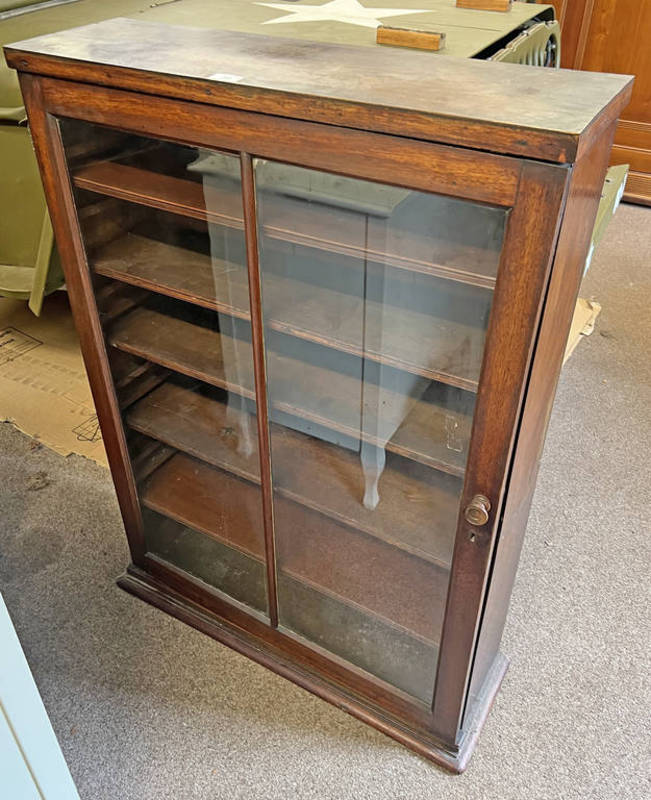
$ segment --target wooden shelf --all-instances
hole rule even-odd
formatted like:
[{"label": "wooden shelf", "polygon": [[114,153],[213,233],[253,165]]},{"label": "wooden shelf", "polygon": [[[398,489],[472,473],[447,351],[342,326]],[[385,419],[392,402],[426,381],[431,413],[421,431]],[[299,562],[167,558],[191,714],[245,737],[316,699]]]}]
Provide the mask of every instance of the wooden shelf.
[{"label": "wooden shelf", "polygon": [[[409,252],[416,252],[418,256],[400,255],[405,250],[389,254],[368,244],[375,239],[383,240],[384,222],[370,221],[370,229],[360,235],[359,214],[321,204],[311,205],[302,200],[283,196],[283,202],[275,208],[267,208],[262,223],[262,235],[292,245],[300,245],[385,264],[401,269],[410,270],[487,288],[494,287],[498,255],[492,251],[456,243],[448,249],[448,263],[434,263],[431,259],[435,240],[431,235],[425,236],[409,233]],[[73,180],[77,187],[172,213],[238,229],[243,229],[242,202],[240,191],[219,188],[219,209],[206,210],[203,183],[163,174],[112,161],[103,161],[86,166],[75,173]]]},{"label": "wooden shelf", "polygon": [[[365,397],[361,398],[362,384],[358,378],[269,350],[267,361],[271,403],[274,410],[341,433],[354,440],[363,440],[436,469],[456,475],[463,475],[471,422],[471,407],[461,407],[455,414],[446,402],[446,392],[455,391],[419,378],[419,397],[410,397],[372,385],[363,384]],[[117,320],[111,328],[109,340],[114,347],[250,399],[254,398],[254,379],[250,344],[149,308],[138,308]],[[366,412],[364,430],[360,432],[360,402],[364,403]],[[454,450],[449,447],[451,421],[453,425]],[[229,366],[225,365],[224,353],[228,354]],[[231,379],[229,372],[236,373],[237,381]],[[378,408],[382,410],[380,421],[376,412]]]},{"label": "wooden shelf", "polygon": [[[330,289],[267,273],[263,276],[265,304],[269,327],[280,332],[330,347],[470,391],[476,391],[483,350],[484,331],[479,327],[441,319],[429,314],[384,304]],[[247,272],[245,268],[199,253],[133,234],[128,234],[95,251],[91,263],[93,270],[100,275],[173,297],[243,319],[250,319]]]},{"label": "wooden shelf", "polygon": [[79,188],[121,199],[184,216],[242,229],[243,225],[241,198],[236,195],[223,195],[223,209],[218,213],[211,213],[206,210],[202,183],[151,171],[113,161],[101,161],[83,168],[74,174],[74,184]]},{"label": "wooden shelf", "polygon": [[91,258],[91,266],[94,272],[100,275],[163,294],[244,319],[250,319],[247,272],[246,268],[199,253],[132,233],[128,233],[93,251]]},{"label": "wooden shelf", "polygon": [[438,660],[438,646],[430,640],[415,636],[392,624],[387,624],[379,617],[373,617],[354,604],[339,602],[335,596],[314,588],[281,572],[278,579],[278,588],[281,617],[280,630],[293,637],[297,635],[306,643],[316,643],[327,651],[363,669],[403,691],[427,706],[431,705],[433,693],[433,672]]},{"label": "wooden shelf", "polygon": [[96,289],[96,301],[101,323],[106,327],[113,320],[128,310],[137,306],[147,300],[147,293],[143,289],[112,281]]},{"label": "wooden shelf", "polygon": [[[378,540],[340,525],[334,521],[281,497],[276,499],[275,510],[278,563],[279,572],[338,599],[422,640],[435,644],[440,634],[447,589],[448,572],[427,561],[413,557]],[[147,508],[210,536],[222,543],[258,560],[264,559],[261,518],[261,494],[257,486],[179,452],[167,460],[142,485],[142,502]]]},{"label": "wooden shelf", "polygon": [[142,369],[137,371],[130,381],[121,386],[116,386],[116,391],[119,403],[120,409],[123,410],[127,408],[140,398],[146,395],[166,380],[169,375],[168,370],[150,362],[144,362]]},{"label": "wooden shelf", "polygon": [[[271,431],[274,489],[280,495],[444,568],[449,567],[459,505],[460,481],[407,460],[390,456],[379,483],[380,504],[372,511],[361,505],[364,489],[363,474],[358,454],[273,423]],[[260,481],[255,419],[245,412],[229,409],[221,400],[168,381],[136,403],[127,414],[127,423],[132,429],[255,483]],[[246,451],[244,431],[249,431],[254,448]]]},{"label": "wooden shelf", "polygon": [[121,389],[127,385],[134,379],[142,375],[149,365],[147,362],[118,350],[111,350],[109,353],[109,361],[114,384],[117,390]]},{"label": "wooden shelf", "polygon": [[[158,440],[132,433],[129,443],[129,448],[134,474],[139,482],[143,481],[176,453],[174,449],[169,447]],[[134,436],[138,437],[134,440]]]}]

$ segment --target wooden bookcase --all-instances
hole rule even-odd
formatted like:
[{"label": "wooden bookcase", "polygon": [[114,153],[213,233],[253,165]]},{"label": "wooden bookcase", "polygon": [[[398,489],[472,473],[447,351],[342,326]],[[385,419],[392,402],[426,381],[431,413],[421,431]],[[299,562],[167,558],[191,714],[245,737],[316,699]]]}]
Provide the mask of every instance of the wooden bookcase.
[{"label": "wooden bookcase", "polygon": [[464,768],[507,663],[498,650],[545,431],[618,114],[630,94],[630,79],[446,59],[435,63],[426,56],[116,20],[11,45],[5,50],[9,64],[18,69],[77,324],[133,560],[119,585],[354,714],[421,753],[457,771]]}]

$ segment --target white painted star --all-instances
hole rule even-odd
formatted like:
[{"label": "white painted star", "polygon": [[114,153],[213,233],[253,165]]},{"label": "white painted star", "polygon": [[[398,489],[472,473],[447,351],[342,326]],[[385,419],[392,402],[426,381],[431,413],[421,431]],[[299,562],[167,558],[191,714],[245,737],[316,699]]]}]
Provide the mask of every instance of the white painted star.
[{"label": "white painted star", "polygon": [[357,0],[331,0],[322,5],[294,5],[290,7],[285,3],[277,3],[259,2],[255,4],[288,12],[286,15],[269,20],[261,24],[276,24],[315,21],[335,21],[359,26],[375,28],[381,25],[381,18],[423,13],[431,13],[432,9],[413,9],[369,8],[364,6]]}]

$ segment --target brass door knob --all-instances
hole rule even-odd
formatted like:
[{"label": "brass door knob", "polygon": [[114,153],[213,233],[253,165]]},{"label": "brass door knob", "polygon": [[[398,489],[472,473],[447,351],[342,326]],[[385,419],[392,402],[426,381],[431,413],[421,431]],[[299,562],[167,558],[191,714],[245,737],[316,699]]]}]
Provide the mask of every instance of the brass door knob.
[{"label": "brass door knob", "polygon": [[466,508],[464,514],[466,521],[475,526],[482,526],[486,524],[489,518],[489,513],[491,506],[490,500],[486,496],[478,494],[474,496]]}]

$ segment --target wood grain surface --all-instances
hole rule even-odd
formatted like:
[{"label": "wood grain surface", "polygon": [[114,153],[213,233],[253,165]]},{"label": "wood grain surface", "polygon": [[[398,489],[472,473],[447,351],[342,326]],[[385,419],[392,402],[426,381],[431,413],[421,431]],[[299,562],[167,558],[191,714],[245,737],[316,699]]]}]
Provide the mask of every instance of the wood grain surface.
[{"label": "wood grain surface", "polygon": [[434,64],[428,54],[401,50],[360,48],[205,29],[177,27],[126,19],[115,19],[14,44],[4,49],[9,65],[23,71],[163,95],[295,118],[401,135],[548,160],[571,161],[580,150],[580,139],[607,105],[613,104],[613,113],[620,111],[630,92],[630,77],[607,75],[579,75],[575,73],[482,61],[441,59]]}]

